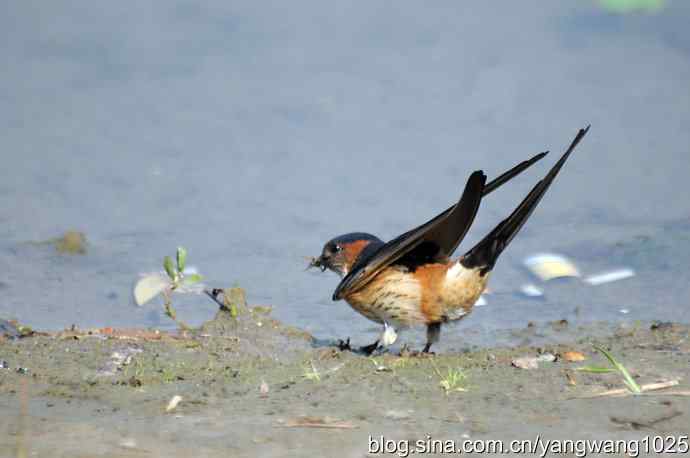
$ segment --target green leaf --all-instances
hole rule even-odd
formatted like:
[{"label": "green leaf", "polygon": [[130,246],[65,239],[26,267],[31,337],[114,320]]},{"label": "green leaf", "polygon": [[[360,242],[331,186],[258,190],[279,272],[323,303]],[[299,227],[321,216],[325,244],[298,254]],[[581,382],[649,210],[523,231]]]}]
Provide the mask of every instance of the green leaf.
[{"label": "green leaf", "polygon": [[184,283],[189,285],[194,284],[200,282],[203,278],[204,277],[199,274],[191,274],[184,277]]},{"label": "green leaf", "polygon": [[593,345],[594,348],[603,354],[616,369],[620,372],[624,379],[626,385],[634,394],[638,394],[642,392],[642,390],[625,367],[614,358],[608,351],[601,347],[596,345]]},{"label": "green leaf", "polygon": [[177,264],[178,272],[183,272],[185,268],[186,265],[187,251],[184,247],[178,247],[177,250]]},{"label": "green leaf", "polygon": [[162,274],[158,273],[154,273],[141,278],[136,284],[133,292],[135,301],[137,305],[142,306],[171,286],[170,280]]},{"label": "green leaf", "polygon": [[575,370],[583,372],[592,373],[605,373],[616,372],[616,369],[606,367],[588,366],[585,366],[581,367],[575,368]]},{"label": "green leaf", "polygon": [[175,282],[177,281],[177,273],[175,270],[172,259],[171,260],[170,256],[165,256],[163,265],[166,272],[172,281]]}]

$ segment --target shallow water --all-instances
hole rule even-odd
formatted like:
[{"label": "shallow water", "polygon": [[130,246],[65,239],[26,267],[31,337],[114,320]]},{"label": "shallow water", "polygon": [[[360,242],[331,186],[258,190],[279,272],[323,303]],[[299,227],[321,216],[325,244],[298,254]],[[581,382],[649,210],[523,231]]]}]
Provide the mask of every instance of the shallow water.
[{"label": "shallow water", "polygon": [[[331,303],[335,275],[304,271],[307,256],[318,254],[324,241],[343,232],[366,231],[388,239],[426,220],[457,199],[468,173],[482,167],[491,178],[540,150],[552,149],[553,155],[484,202],[462,252],[512,210],[584,124],[593,127],[535,213],[500,261],[490,284],[494,292],[464,323],[443,332],[445,345],[456,346],[506,328],[563,318],[573,321],[661,319],[686,320],[690,288],[688,219],[690,94],[690,7],[679,0],[654,13],[613,14],[594,4],[505,3],[500,11],[488,5],[384,3],[374,8],[299,2],[265,8],[246,3],[209,2],[204,6],[160,1],[155,8],[130,8],[126,4],[73,7],[59,2],[37,10],[16,1],[0,21],[9,39],[0,45],[8,62],[0,78],[0,153],[3,164],[0,174],[0,314],[39,328],[56,329],[68,326],[172,326],[157,304],[136,308],[129,295],[138,273],[158,269],[163,256],[183,244],[211,286],[242,285],[252,304],[272,304],[276,317],[326,338],[372,339],[375,328],[343,303]],[[595,288],[572,280],[548,283],[544,300],[528,300],[515,293],[522,284],[533,280],[520,263],[527,255],[544,250],[568,254],[585,275],[621,266],[636,269],[637,277]],[[70,228],[85,231],[90,245],[87,256],[58,256],[50,246],[26,243],[56,237]],[[215,306],[201,297],[176,301],[179,315],[191,324],[211,317]]]}]

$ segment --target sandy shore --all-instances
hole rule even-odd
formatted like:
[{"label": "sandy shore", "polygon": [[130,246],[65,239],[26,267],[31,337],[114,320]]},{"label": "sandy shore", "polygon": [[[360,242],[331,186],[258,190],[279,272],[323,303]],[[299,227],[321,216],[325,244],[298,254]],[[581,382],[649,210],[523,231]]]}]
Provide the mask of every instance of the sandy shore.
[{"label": "sandy shore", "polygon": [[[259,308],[234,320],[224,311],[199,329],[170,334],[149,330],[71,330],[58,333],[39,333],[26,337],[0,340],[0,398],[0,450],[11,451],[7,456],[131,457],[154,456],[180,457],[227,456],[328,456],[351,457],[376,456],[372,451],[381,446],[381,436],[391,441],[470,440],[509,440],[560,439],[640,440],[647,436],[683,436],[690,432],[690,385],[690,328],[684,324],[620,326],[602,336],[595,326],[580,328],[565,342],[549,345],[480,349],[428,357],[392,354],[369,357],[338,350],[332,343],[316,343],[308,333],[281,324]],[[640,395],[591,397],[606,391],[625,388],[620,373],[587,373],[574,369],[585,365],[606,367],[609,362],[591,346],[593,342],[607,348],[632,374],[640,385],[678,380],[677,386]],[[544,356],[535,369],[521,369],[512,365],[516,358]],[[586,359],[580,362],[566,361],[566,352],[580,352]],[[175,395],[182,399],[174,409],[165,410]],[[398,455],[405,455],[405,447],[398,447]]]}]

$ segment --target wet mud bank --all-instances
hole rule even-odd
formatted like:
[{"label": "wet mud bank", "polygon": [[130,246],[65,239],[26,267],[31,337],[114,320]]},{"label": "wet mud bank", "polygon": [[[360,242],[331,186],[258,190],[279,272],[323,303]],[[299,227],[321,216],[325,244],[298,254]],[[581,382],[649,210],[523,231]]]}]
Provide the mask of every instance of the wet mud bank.
[{"label": "wet mud bank", "polygon": [[[338,350],[334,342],[317,342],[307,333],[274,320],[267,309],[257,308],[235,319],[223,311],[200,328],[172,333],[138,329],[67,330],[57,333],[31,333],[0,338],[0,450],[9,451],[6,456],[132,457],[151,456],[302,456],[307,449],[325,456],[363,457],[376,447],[369,440],[415,441],[419,440],[534,439],[537,434],[550,439],[641,439],[647,436],[681,436],[690,433],[690,327],[673,323],[649,323],[612,327],[604,334],[598,326],[578,328],[569,338],[533,345],[493,348],[475,348],[430,356],[392,353],[369,357]],[[591,344],[607,349],[645,391],[639,395],[631,395],[620,372],[594,371],[612,366]],[[537,328],[515,331],[515,335],[535,335]],[[567,323],[548,325],[550,333]],[[654,390],[660,382],[667,388]]]}]

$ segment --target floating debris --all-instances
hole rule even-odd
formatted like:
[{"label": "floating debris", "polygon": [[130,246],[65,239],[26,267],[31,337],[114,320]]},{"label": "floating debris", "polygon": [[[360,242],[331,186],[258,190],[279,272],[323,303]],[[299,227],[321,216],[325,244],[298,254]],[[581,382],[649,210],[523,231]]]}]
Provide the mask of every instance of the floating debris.
[{"label": "floating debris", "polygon": [[633,277],[635,276],[635,272],[631,269],[627,268],[611,271],[589,276],[584,279],[585,282],[591,285],[595,286],[603,284],[617,281]]},{"label": "floating debris", "polygon": [[627,314],[631,311],[629,309],[625,308],[621,309],[618,311],[623,314]]},{"label": "floating debris", "polygon": [[0,369],[9,369],[9,365],[7,361],[3,360],[0,360]]},{"label": "floating debris", "polygon": [[531,284],[527,284],[523,285],[520,289],[520,292],[525,296],[532,298],[541,297],[544,295],[543,291],[535,285],[530,283]]},{"label": "floating debris", "polygon": [[17,373],[20,374],[27,374],[29,373],[29,369],[25,367],[18,367],[16,370]]},{"label": "floating debris", "polygon": [[512,360],[511,364],[517,368],[529,370],[538,368],[538,359],[535,357],[519,357],[521,358],[516,358]]},{"label": "floating debris", "polygon": [[540,253],[528,257],[524,262],[525,266],[537,277],[542,281],[546,281],[557,278],[570,277],[579,277],[580,273],[574,264],[568,259],[562,255],[551,253]]},{"label": "floating debris", "polygon": [[561,358],[568,362],[578,362],[583,361],[587,358],[585,356],[582,352],[576,351],[568,351],[561,353]]},{"label": "floating debris", "polygon": [[171,399],[166,407],[165,411],[167,412],[171,412],[176,409],[179,404],[183,399],[181,395],[176,395],[171,398]]},{"label": "floating debris", "polygon": [[269,386],[266,382],[262,380],[261,385],[260,383],[259,391],[262,397],[264,397],[268,395],[269,391]]},{"label": "floating debris", "polygon": [[52,240],[58,252],[64,254],[69,254],[73,255],[78,254],[86,254],[87,250],[87,241],[84,233],[77,231],[71,230],[66,232],[63,236]]}]

